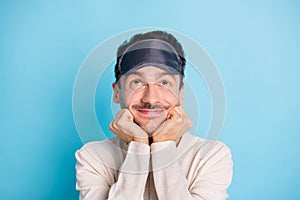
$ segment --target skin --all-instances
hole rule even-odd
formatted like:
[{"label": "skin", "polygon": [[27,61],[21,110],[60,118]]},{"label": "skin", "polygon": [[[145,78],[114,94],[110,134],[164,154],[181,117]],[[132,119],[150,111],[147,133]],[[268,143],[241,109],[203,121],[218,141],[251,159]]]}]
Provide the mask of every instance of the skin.
[{"label": "skin", "polygon": [[192,122],[186,112],[181,106],[184,101],[184,86],[180,87],[180,75],[172,75],[161,69],[151,66],[148,66],[141,68],[130,74],[121,76],[119,83],[113,83],[114,96],[113,97],[114,102],[121,104],[121,109],[110,125],[110,130],[115,134],[128,143],[132,141],[141,142],[146,144],[150,144],[149,141],[150,136],[152,142],[174,141],[178,144],[182,135],[192,127]]}]

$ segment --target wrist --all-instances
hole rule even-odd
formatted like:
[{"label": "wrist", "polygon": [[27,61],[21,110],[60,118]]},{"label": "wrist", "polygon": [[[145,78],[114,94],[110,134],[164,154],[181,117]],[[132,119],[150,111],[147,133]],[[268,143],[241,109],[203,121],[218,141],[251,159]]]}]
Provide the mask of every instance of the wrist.
[{"label": "wrist", "polygon": [[148,137],[147,139],[143,138],[133,138],[133,141],[147,144],[148,146],[149,144]]}]

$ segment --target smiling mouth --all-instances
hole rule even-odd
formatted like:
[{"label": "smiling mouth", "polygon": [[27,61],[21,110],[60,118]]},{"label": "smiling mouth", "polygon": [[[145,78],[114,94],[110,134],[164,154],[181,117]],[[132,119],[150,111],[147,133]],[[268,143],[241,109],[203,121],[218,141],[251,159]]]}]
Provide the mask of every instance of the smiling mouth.
[{"label": "smiling mouth", "polygon": [[149,117],[157,117],[163,114],[164,113],[164,109],[137,109],[137,110],[142,116]]}]

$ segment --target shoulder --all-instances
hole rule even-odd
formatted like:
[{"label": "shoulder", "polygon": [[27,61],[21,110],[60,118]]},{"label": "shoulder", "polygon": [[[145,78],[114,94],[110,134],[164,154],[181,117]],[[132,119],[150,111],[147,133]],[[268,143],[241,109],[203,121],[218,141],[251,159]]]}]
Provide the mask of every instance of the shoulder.
[{"label": "shoulder", "polygon": [[101,152],[102,153],[106,152],[119,151],[120,149],[124,149],[124,145],[121,139],[117,137],[115,137],[101,141],[95,141],[89,142],[83,145],[77,152],[79,151],[80,152],[88,151],[91,153],[97,153]]},{"label": "shoulder", "polygon": [[183,153],[183,160],[190,159],[193,167],[195,167],[195,171],[201,172],[201,174],[205,174],[214,171],[215,174],[220,172],[220,176],[226,175],[226,181],[230,184],[232,174],[233,162],[230,148],[227,145],[220,141],[214,140],[208,140],[195,136],[188,134],[185,139],[185,143],[187,143],[187,139],[191,144],[186,150],[184,155]]},{"label": "shoulder", "polygon": [[104,164],[115,168],[115,165],[119,165],[119,162],[123,160],[126,154],[126,147],[122,140],[117,137],[114,137],[109,139],[101,141],[97,141],[89,142],[85,144],[78,150],[77,150],[75,154],[77,161],[88,161],[93,163]]},{"label": "shoulder", "polygon": [[[189,133],[186,133],[183,139],[183,144],[182,144],[188,151],[192,151],[203,159],[204,158],[208,159],[209,158],[227,157],[231,159],[231,151],[229,147],[227,145],[220,141],[216,140],[209,140],[198,137],[193,135]],[[189,148],[186,148],[188,144]]]}]

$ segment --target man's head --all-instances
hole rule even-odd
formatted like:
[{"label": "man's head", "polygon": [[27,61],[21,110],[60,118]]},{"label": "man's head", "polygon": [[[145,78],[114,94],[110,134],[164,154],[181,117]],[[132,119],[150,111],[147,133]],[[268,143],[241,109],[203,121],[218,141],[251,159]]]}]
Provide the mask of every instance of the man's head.
[{"label": "man's head", "polygon": [[[120,70],[119,67],[120,63],[122,60],[121,58],[129,47],[137,43],[141,45],[137,48],[142,49],[144,45],[145,46],[148,44],[144,43],[141,43],[141,41],[152,40],[160,40],[165,42],[170,45],[174,49],[176,54],[178,55],[181,62],[180,66],[177,66],[180,68],[181,76],[181,81],[183,80],[184,74],[184,70],[186,63],[186,62],[183,49],[181,45],[176,38],[172,35],[166,32],[162,31],[152,31],[145,33],[141,34],[137,34],[128,40],[124,41],[119,47],[117,51],[117,64],[116,62],[114,73],[115,71],[115,77],[116,81],[114,82],[118,82],[119,78],[123,75]],[[162,49],[161,47],[155,47]],[[181,82],[181,85],[183,85],[183,82]]]},{"label": "man's head", "polygon": [[185,62],[184,53],[180,44],[175,37],[168,33],[160,31],[155,31],[142,34],[138,34],[132,37],[129,41],[125,41],[118,49],[117,56],[117,62],[115,68],[115,73],[116,81],[113,85],[114,93],[114,101],[122,106],[120,107],[129,109],[134,118],[135,122],[150,134],[156,130],[158,126],[166,120],[171,109],[183,103],[183,82]]}]

